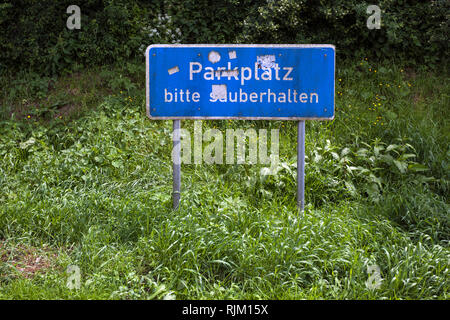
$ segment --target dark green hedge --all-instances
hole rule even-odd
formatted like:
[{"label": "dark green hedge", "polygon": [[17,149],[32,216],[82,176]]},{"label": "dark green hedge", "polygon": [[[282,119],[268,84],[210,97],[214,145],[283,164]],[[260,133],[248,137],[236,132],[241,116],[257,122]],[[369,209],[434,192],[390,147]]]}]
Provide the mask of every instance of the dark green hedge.
[{"label": "dark green hedge", "polygon": [[52,74],[71,70],[76,66],[111,63],[120,59],[128,59],[136,56],[136,49],[143,41],[142,33],[143,15],[146,11],[134,1],[102,1],[90,0],[78,1],[77,5],[81,8],[81,30],[69,30],[66,26],[66,21],[69,16],[66,12],[67,7],[76,1],[30,0],[17,0],[8,2],[0,6],[0,24],[3,31],[0,35],[0,55],[1,67],[17,69],[27,68],[48,74]]},{"label": "dark green hedge", "polygon": [[[0,1],[0,73],[27,69],[46,74],[53,74],[72,71],[86,66],[113,63],[136,58],[142,58],[146,46],[152,43],[328,43],[336,45],[339,57],[355,57],[400,58],[409,63],[435,66],[447,61],[450,1],[444,0],[431,1],[383,0],[371,2],[352,0],[269,0],[265,1],[235,0],[190,0],[186,1],[164,0],[150,1],[128,0],[84,0],[80,1],[26,0]],[[369,4],[378,4],[382,10],[382,26],[380,30],[369,30],[366,26],[368,15],[365,10]],[[70,30],[66,29],[67,7],[76,3],[81,9],[81,30]]]}]

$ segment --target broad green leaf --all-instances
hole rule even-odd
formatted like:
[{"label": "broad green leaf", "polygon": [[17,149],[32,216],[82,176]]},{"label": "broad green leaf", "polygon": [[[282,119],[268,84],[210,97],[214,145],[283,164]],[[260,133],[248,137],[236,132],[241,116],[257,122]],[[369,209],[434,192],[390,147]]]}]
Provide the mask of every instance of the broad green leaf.
[{"label": "broad green leaf", "polygon": [[409,164],[408,166],[408,170],[414,172],[421,172],[428,171],[429,169],[428,167],[422,164],[416,163],[412,164]]},{"label": "broad green leaf", "polygon": [[123,164],[122,161],[118,160],[114,160],[113,162],[112,160],[112,165],[116,168],[123,168]]},{"label": "broad green leaf", "polygon": [[414,154],[404,154],[398,159],[405,160],[410,158],[414,158],[417,156]]},{"label": "broad green leaf", "polygon": [[19,146],[20,146],[21,149],[26,149],[34,144],[35,144],[36,141],[35,138],[31,137],[31,138],[24,142],[21,142]]},{"label": "broad green leaf", "polygon": [[401,173],[405,173],[408,166],[405,162],[397,161],[399,160],[395,160],[393,161],[394,163]]},{"label": "broad green leaf", "polygon": [[342,157],[350,153],[350,149],[348,148],[344,148],[341,152],[341,157]]},{"label": "broad green leaf", "polygon": [[378,156],[380,151],[384,150],[384,146],[375,146],[374,149],[374,153],[377,157]]},{"label": "broad green leaf", "polygon": [[398,145],[396,144],[392,144],[388,146],[385,151],[388,152],[390,151],[398,148]]}]

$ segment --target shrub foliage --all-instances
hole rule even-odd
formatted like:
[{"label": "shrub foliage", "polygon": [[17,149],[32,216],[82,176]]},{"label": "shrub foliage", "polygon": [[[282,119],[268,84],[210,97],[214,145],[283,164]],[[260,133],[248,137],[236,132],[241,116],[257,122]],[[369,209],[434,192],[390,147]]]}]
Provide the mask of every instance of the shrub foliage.
[{"label": "shrub foliage", "polygon": [[0,5],[0,72],[30,69],[40,73],[55,74],[97,64],[113,63],[136,58],[143,59],[143,53],[147,45],[154,43],[331,43],[337,46],[339,57],[368,56],[375,58],[405,58],[410,64],[419,63],[433,67],[446,59],[448,46],[447,41],[449,30],[448,14],[450,6],[447,0],[425,1],[401,0],[379,0],[377,4],[381,9],[381,29],[368,30],[366,23],[369,16],[365,9],[372,3],[355,0],[286,0],[274,1],[226,0],[222,1],[200,0],[177,1],[173,0],[142,1],[138,0],[90,0],[76,1],[81,10],[81,30],[69,30],[65,25],[70,14],[66,13],[67,8],[74,1],[26,0],[3,1]]}]

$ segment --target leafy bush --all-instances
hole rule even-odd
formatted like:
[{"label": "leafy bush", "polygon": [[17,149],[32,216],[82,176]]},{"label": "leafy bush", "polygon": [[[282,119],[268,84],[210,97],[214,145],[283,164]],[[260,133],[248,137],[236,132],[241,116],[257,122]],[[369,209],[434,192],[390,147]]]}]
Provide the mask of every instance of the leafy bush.
[{"label": "leafy bush", "polygon": [[40,73],[53,74],[68,71],[88,65],[105,64],[137,57],[139,53],[137,49],[141,44],[146,42],[142,28],[144,20],[148,13],[147,7],[138,5],[137,1],[109,0],[101,1],[91,0],[79,1],[77,5],[81,8],[81,30],[69,30],[66,26],[66,21],[70,15],[66,13],[67,7],[73,3],[69,1],[56,2],[47,0],[41,1],[23,0],[3,4],[0,8],[0,24],[3,31],[0,37],[0,70],[30,68]]},{"label": "leafy bush", "polygon": [[369,16],[366,12],[367,7],[373,2],[354,0],[328,0],[324,1],[306,0],[299,1],[282,0],[266,2],[257,8],[254,14],[250,14],[243,23],[243,31],[238,38],[240,42],[271,43],[331,43],[336,45],[340,57],[367,56],[379,58],[388,58],[397,56],[434,65],[440,61],[446,61],[448,43],[449,25],[448,14],[450,7],[449,1],[406,1],[383,0],[377,2],[381,10],[381,29],[367,29],[366,22]]},{"label": "leafy bush", "polygon": [[[349,199],[368,198],[377,204],[382,198],[383,190],[389,187],[389,181],[401,181],[408,178],[412,178],[418,183],[432,183],[435,179],[431,177],[425,177],[419,173],[430,170],[425,166],[412,160],[416,157],[414,147],[400,139],[398,143],[387,145],[377,140],[370,144],[363,143],[360,148],[351,148],[347,147],[341,148],[333,146],[328,139],[324,146],[308,146],[307,150],[305,171],[306,175],[306,181],[309,191],[307,202],[317,205]],[[275,169],[276,175],[261,175],[258,182],[254,180],[247,185],[252,188],[255,193],[265,197],[274,193],[278,195],[289,195],[293,198],[296,188],[296,162],[289,163],[283,162]]]},{"label": "leafy bush", "polygon": [[339,57],[370,56],[378,59],[397,57],[409,59],[410,64],[423,63],[433,67],[447,60],[449,24],[448,20],[449,2],[444,0],[432,1],[407,1],[381,0],[378,4],[382,11],[380,30],[369,30],[365,24],[369,15],[365,12],[370,2],[355,0],[324,1],[310,0],[295,1],[291,0],[270,1],[230,0],[221,1],[193,0],[180,2],[173,0],[160,0],[149,3],[139,0],[84,0],[77,3],[81,10],[81,30],[67,30],[66,21],[69,16],[65,11],[72,1],[50,1],[18,0],[0,3],[0,73],[29,68],[40,73],[53,74],[80,69],[84,66],[126,61],[137,58],[143,59],[145,47],[153,43],[329,43],[336,44]]}]

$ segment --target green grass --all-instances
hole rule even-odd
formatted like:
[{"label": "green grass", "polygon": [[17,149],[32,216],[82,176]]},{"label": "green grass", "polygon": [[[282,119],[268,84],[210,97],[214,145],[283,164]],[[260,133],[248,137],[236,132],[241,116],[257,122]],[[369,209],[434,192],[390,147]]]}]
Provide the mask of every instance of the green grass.
[{"label": "green grass", "polygon": [[[425,299],[448,299],[449,275],[449,146],[449,85],[447,76],[401,69],[393,64],[373,65],[364,60],[342,66],[336,74],[336,118],[332,122],[309,121],[306,127],[306,211],[300,216],[296,207],[296,123],[280,121],[203,121],[203,128],[280,128],[280,166],[277,176],[260,176],[261,165],[182,165],[182,202],[178,211],[171,210],[171,121],[149,121],[145,115],[142,66],[130,64],[124,68],[102,68],[56,79],[33,78],[41,87],[12,79],[2,79],[2,85],[13,84],[18,92],[4,91],[1,96],[0,159],[0,299]],[[383,284],[377,289],[367,289],[368,266],[379,265]],[[77,290],[67,288],[68,265],[77,265],[81,271],[81,287]],[[60,114],[62,107],[72,104],[83,107],[67,114]],[[40,113],[34,109],[46,103],[52,105],[52,112]],[[193,121],[182,121],[182,126],[193,134]],[[11,119],[11,111],[20,109],[19,115]],[[60,97],[67,97],[60,105],[54,103]]]}]

